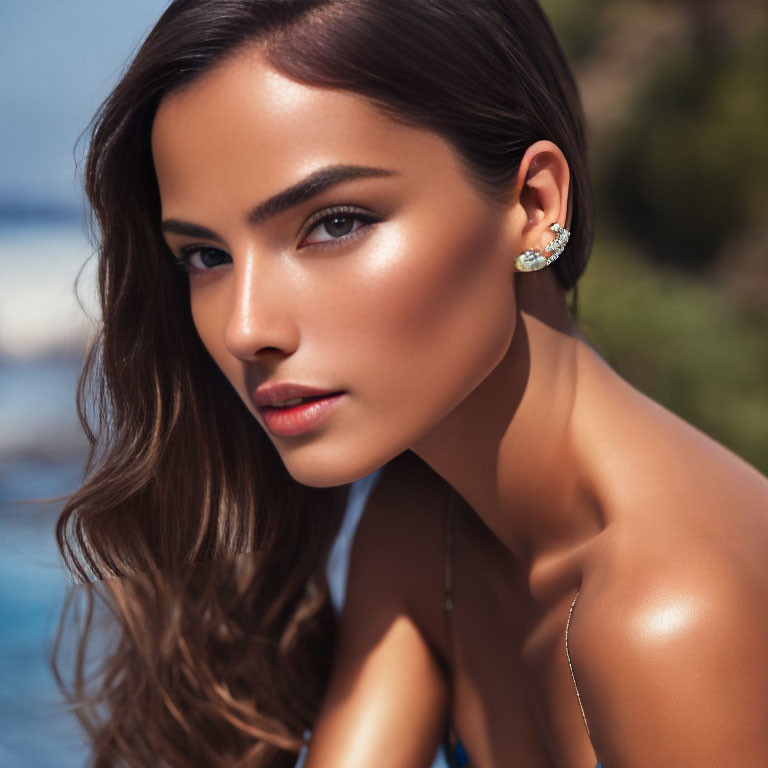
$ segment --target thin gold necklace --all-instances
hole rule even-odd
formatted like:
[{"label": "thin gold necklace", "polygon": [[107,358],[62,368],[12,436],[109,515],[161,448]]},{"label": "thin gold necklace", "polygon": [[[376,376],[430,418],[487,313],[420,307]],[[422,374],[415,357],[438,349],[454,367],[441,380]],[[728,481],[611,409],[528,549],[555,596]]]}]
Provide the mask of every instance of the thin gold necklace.
[{"label": "thin gold necklace", "polygon": [[591,736],[589,727],[574,674],[568,647],[568,633],[573,609],[580,592],[579,590],[574,598],[569,611],[565,634],[565,642],[566,654],[575,690],[588,736]]}]

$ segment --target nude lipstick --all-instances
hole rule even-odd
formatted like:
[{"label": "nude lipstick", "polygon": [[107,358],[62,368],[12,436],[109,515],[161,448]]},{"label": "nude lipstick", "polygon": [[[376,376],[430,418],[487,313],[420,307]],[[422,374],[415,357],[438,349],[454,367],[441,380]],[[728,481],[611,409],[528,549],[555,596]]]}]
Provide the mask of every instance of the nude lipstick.
[{"label": "nude lipstick", "polygon": [[276,436],[291,437],[308,433],[322,422],[335,410],[346,392],[340,391],[325,391],[303,385],[286,383],[260,387],[254,393],[252,399],[269,432]]}]

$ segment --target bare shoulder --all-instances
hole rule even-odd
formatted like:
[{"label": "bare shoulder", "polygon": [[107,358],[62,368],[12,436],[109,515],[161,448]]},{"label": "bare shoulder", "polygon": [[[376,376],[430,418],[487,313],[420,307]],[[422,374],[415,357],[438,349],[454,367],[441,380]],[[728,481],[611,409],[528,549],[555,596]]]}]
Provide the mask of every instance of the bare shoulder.
[{"label": "bare shoulder", "polygon": [[[606,764],[626,766],[755,765],[768,764],[768,568],[768,548],[761,537],[758,549],[740,542],[697,540],[694,534],[669,549],[628,536],[637,551],[629,555],[622,537],[603,551],[606,566],[584,581],[572,617],[569,643],[574,672],[598,757]],[[754,556],[762,549],[762,562]]]},{"label": "bare shoulder", "polygon": [[768,533],[768,478],[730,449],[631,385],[589,349],[585,354],[583,368],[588,383],[578,426],[586,451],[590,455],[598,494],[607,506],[623,516],[648,518],[652,524],[659,521],[666,527],[680,522],[689,528],[700,527],[705,536],[721,537],[730,529],[738,536],[755,532],[764,540]]}]

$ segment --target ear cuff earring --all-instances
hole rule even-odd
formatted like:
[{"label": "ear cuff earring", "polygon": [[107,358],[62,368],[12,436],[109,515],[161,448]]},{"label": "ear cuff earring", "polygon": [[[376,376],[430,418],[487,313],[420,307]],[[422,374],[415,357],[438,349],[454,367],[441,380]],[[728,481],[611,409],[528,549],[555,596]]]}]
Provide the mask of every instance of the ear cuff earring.
[{"label": "ear cuff earring", "polygon": [[547,255],[543,255],[539,249],[529,249],[516,258],[516,266],[519,271],[528,272],[539,270],[549,265],[557,259],[563,252],[570,237],[570,232],[555,222],[549,227],[556,235],[555,239],[545,246],[545,251]]}]

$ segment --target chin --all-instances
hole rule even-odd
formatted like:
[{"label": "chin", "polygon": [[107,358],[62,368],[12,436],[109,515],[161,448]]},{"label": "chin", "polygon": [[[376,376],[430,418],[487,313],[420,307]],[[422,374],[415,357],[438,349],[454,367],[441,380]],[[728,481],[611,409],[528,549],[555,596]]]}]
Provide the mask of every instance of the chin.
[{"label": "chin", "polygon": [[287,472],[300,484],[311,487],[324,488],[348,484],[361,479],[370,474],[396,456],[400,452],[382,454],[357,450],[350,446],[345,450],[333,451],[326,446],[308,444],[286,451],[279,451]]}]

